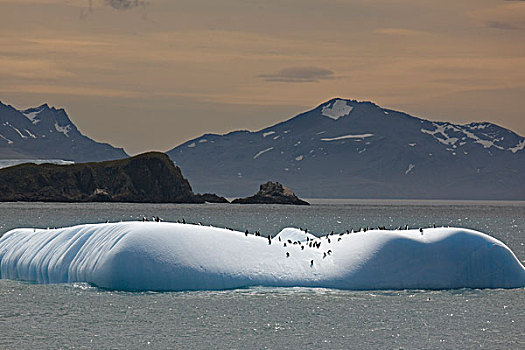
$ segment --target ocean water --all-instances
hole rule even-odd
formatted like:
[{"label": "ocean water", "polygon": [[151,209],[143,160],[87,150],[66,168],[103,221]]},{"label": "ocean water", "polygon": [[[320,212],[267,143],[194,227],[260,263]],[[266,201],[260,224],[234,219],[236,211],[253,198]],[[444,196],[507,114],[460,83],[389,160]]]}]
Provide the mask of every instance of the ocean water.
[{"label": "ocean water", "polygon": [[[103,290],[84,284],[39,285],[20,281],[0,280],[0,348],[148,348],[309,349],[394,348],[413,349],[488,348],[525,349],[525,289],[498,290],[452,290],[346,291],[300,288],[253,288],[224,291],[161,293],[131,293]],[[0,203],[0,235],[15,227],[58,227],[84,223],[134,220],[155,215],[167,221],[182,220],[238,230],[260,231],[262,235],[278,233],[282,228],[290,226],[306,228],[315,235],[381,225],[390,228],[407,225],[411,227],[458,226],[476,229],[500,239],[512,249],[520,261],[525,262],[525,202],[393,201],[366,200],[346,201],[312,200],[313,206],[242,205],[212,204],[199,205],[90,203],[84,204],[45,203]]]}]

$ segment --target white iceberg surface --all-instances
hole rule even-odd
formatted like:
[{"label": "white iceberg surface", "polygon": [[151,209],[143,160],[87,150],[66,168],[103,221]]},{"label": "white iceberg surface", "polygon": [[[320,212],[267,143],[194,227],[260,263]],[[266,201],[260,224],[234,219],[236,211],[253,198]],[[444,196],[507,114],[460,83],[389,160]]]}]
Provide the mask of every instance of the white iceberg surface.
[{"label": "white iceberg surface", "polygon": [[437,289],[460,288],[516,288],[525,286],[525,269],[510,249],[501,242],[483,233],[463,228],[439,228],[393,231],[381,230],[317,237],[294,228],[287,228],[271,239],[226,229],[186,224],[149,222],[124,222],[125,223],[90,224],[51,230],[24,228],[11,230],[0,238],[0,277],[44,283],[87,282],[103,288],[133,291],[153,290],[161,291],[208,290],[232,289],[253,286],[296,286],[347,289]]}]

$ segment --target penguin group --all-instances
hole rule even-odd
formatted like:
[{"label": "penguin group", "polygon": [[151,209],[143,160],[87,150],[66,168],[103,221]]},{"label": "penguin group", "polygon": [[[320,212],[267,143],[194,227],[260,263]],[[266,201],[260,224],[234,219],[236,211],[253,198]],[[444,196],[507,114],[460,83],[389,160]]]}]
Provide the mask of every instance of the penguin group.
[{"label": "penguin group", "polygon": [[[151,219],[151,221],[155,222],[161,222],[163,221],[160,217],[156,216],[152,216]],[[143,222],[147,222],[150,221],[146,216],[143,216],[142,219]],[[108,220],[107,222],[109,222]]]}]

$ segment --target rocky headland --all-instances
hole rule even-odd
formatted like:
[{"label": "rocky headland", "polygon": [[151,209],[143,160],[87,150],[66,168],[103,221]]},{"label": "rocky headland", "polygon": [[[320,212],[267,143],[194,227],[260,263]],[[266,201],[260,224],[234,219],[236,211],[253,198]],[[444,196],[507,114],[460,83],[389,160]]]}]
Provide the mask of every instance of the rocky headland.
[{"label": "rocky headland", "polygon": [[67,165],[41,164],[22,164],[8,168],[0,169],[0,201],[32,201],[55,202],[128,202],[165,203],[185,203],[228,202],[224,198],[211,194],[198,195],[193,192],[188,180],[183,177],[180,168],[174,165],[166,154],[158,152],[150,152],[120,160]]}]

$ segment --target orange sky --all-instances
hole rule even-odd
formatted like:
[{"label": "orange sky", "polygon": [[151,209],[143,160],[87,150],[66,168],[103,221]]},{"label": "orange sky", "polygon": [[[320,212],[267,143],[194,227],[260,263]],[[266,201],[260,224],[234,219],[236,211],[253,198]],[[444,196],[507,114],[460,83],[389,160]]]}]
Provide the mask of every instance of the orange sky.
[{"label": "orange sky", "polygon": [[525,136],[525,1],[484,0],[442,1],[412,0],[267,0],[263,1],[249,0],[0,0],[0,101],[25,109],[43,103],[65,108],[82,132],[97,140],[109,142],[133,154],[148,150],[167,150],[191,138],[208,132],[221,133],[236,129],[256,130],[288,118],[335,96],[376,102],[381,106],[401,110],[423,118],[456,122],[492,121]]}]

